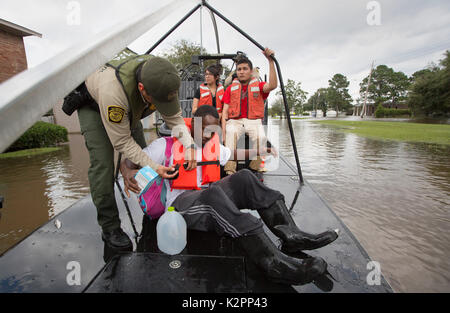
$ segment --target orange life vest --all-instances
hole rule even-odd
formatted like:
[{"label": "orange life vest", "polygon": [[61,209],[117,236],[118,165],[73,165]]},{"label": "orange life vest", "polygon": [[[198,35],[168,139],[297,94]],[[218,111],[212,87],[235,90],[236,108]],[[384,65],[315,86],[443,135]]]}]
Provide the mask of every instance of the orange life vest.
[{"label": "orange life vest", "polygon": [[187,126],[188,130],[190,131],[192,127],[192,118],[183,118],[186,126]]},{"label": "orange life vest", "polygon": [[[248,95],[247,99],[248,111],[248,119],[257,119],[264,118],[264,102],[259,86],[259,80],[253,77],[252,78],[248,85],[247,90]],[[228,110],[228,118],[239,118],[241,111],[241,98],[242,86],[238,79],[234,79],[230,87],[230,102]]]},{"label": "orange life vest", "polygon": [[[172,181],[172,188],[177,189],[200,189],[197,183],[197,169],[189,171],[185,170],[183,166],[185,159],[185,148],[175,137],[172,150],[173,152],[173,165],[180,164],[178,178]],[[220,144],[219,137],[216,133],[205,145],[202,150],[202,161],[220,161]],[[202,165],[202,177],[201,184],[204,185],[220,180],[220,165],[216,164],[211,165]],[[191,119],[185,118],[185,122],[189,129],[191,125]]]},{"label": "orange life vest", "polygon": [[[213,99],[210,89],[208,88],[206,84],[202,84],[201,86],[200,84],[200,98],[198,103],[198,107],[204,105],[213,105],[212,101]],[[222,112],[223,105],[222,98],[223,100],[224,90],[225,92],[224,87],[220,84],[218,84],[216,91],[216,108],[219,114],[220,113]]]}]

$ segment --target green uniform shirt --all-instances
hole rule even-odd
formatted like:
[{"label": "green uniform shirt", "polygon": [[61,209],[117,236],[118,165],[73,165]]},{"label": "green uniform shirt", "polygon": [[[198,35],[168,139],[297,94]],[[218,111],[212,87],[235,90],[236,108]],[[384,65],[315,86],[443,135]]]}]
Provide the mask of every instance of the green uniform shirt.
[{"label": "green uniform shirt", "polygon": [[[88,90],[91,95],[98,104],[102,121],[108,136],[115,150],[121,152],[125,158],[140,166],[149,166],[156,170],[159,165],[154,162],[143,152],[141,147],[134,140],[131,135],[131,121],[133,118],[131,115],[131,108],[126,94],[121,84],[117,78],[115,69],[108,66],[103,66],[88,77],[85,82]],[[174,134],[186,148],[194,143],[185,124],[180,110],[178,113],[172,116],[162,116],[167,125],[171,130],[175,125],[180,125]],[[149,107],[151,113],[157,108]],[[150,112],[145,109],[143,117]]]}]

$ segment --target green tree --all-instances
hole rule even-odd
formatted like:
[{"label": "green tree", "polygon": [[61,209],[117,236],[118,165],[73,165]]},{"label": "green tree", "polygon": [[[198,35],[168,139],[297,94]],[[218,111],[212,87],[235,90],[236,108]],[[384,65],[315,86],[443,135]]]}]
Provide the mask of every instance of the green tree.
[{"label": "green tree", "polygon": [[206,54],[206,50],[200,47],[200,45],[193,42],[183,39],[182,40],[176,41],[168,52],[164,52],[162,56],[166,58],[172,63],[180,70],[191,64],[191,59],[192,55]]},{"label": "green tree", "polygon": [[[402,72],[397,72],[385,65],[380,65],[373,71],[368,93],[368,99],[372,101],[377,106],[380,104],[388,104],[389,107],[395,107],[400,102],[405,100],[410,83],[408,77]],[[360,94],[365,94],[368,82],[368,75],[360,85]]]},{"label": "green tree", "polygon": [[389,107],[391,108],[395,108],[398,103],[404,102],[407,98],[407,93],[410,86],[410,82],[407,76],[402,72],[394,72],[390,86],[390,103]]},{"label": "green tree", "polygon": [[304,105],[304,110],[307,111],[314,111],[316,107],[317,101],[317,96],[318,95],[314,94],[313,95],[309,97],[307,101]]},{"label": "green tree", "polygon": [[[289,109],[290,113],[291,112],[293,107],[296,114],[301,114],[303,111],[303,106],[306,100],[307,96],[308,93],[302,90],[301,88],[301,84],[299,81],[298,83],[293,80],[289,79],[285,87],[286,96]],[[282,95],[281,90],[277,91],[277,95]]]},{"label": "green tree", "polygon": [[329,82],[328,95],[328,100],[330,107],[334,107],[338,115],[340,111],[347,110],[351,105],[352,99],[348,92],[348,87],[350,83],[344,75],[340,74],[335,74],[332,79],[327,82]]},{"label": "green tree", "polygon": [[[166,58],[175,65],[178,70],[184,69],[185,68],[192,63],[192,55],[209,54],[205,48],[201,48],[199,44],[183,39],[175,42],[172,46],[169,51],[163,52],[162,56]],[[217,64],[217,60],[205,60],[203,65],[205,70],[209,65]],[[226,65],[222,64],[223,71],[226,75],[231,71]],[[200,74],[200,67],[191,70],[195,71]]]},{"label": "green tree", "polygon": [[326,114],[328,107],[328,100],[329,96],[328,95],[329,89],[327,88],[319,88],[308,100],[307,105],[306,103],[305,109],[316,111],[314,110],[322,110],[324,118],[325,116],[326,118]]},{"label": "green tree", "polygon": [[440,66],[433,65],[427,69],[416,72],[412,76],[412,81],[408,98],[408,105],[415,116],[423,115],[428,116],[450,116],[450,51],[447,50],[444,54],[444,58],[440,62]]},{"label": "green tree", "polygon": [[413,82],[424,75],[431,73],[435,70],[440,69],[436,66],[431,66],[431,67],[417,71],[411,75],[410,80],[411,83],[415,83]]},{"label": "green tree", "polygon": [[281,97],[278,97],[269,109],[269,115],[272,116],[276,116],[276,115],[280,116],[281,119],[283,116],[284,107],[283,100]]},{"label": "green tree", "polygon": [[327,88],[319,88],[318,91],[318,108],[323,111],[323,116],[326,117],[326,113],[328,109],[329,105],[328,101],[329,97],[328,95],[329,89]]}]

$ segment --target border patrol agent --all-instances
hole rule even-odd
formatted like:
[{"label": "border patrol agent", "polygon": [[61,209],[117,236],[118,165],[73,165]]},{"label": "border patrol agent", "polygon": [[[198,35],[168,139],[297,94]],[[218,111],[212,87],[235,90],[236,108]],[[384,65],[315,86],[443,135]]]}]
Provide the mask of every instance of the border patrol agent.
[{"label": "border patrol agent", "polygon": [[[90,164],[88,175],[92,198],[97,210],[97,216],[98,222],[102,229],[102,239],[112,247],[123,248],[132,246],[130,238],[123,232],[114,193],[114,149],[122,153],[125,158],[142,167],[149,166],[165,179],[173,176],[166,172],[174,169],[155,163],[141,150],[147,146],[140,120],[158,109],[169,128],[180,125],[178,134],[175,134],[186,149],[188,155],[194,155],[194,143],[182,117],[178,96],[178,92],[180,85],[180,79],[175,66],[165,59],[148,55],[138,55],[129,49],[125,49],[112,60],[89,76],[85,82],[87,90],[97,105],[91,106],[85,105],[78,109],[80,125],[90,157]],[[196,161],[193,157],[189,163],[188,169],[196,168]]]}]

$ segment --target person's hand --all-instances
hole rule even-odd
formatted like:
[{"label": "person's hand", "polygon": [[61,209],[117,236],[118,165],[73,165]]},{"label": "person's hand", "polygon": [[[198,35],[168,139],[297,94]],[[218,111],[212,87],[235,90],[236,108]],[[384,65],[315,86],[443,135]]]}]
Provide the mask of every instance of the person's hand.
[{"label": "person's hand", "polygon": [[226,141],[226,125],[225,122],[222,126],[222,135],[223,145],[225,145]]},{"label": "person's hand", "polygon": [[223,145],[225,145],[226,141],[226,133],[227,115],[228,115],[227,113],[223,113],[221,123],[222,131],[222,135]]},{"label": "person's hand", "polygon": [[264,55],[269,61],[273,59],[269,56],[273,55],[274,57],[275,52],[272,50],[266,47],[263,52]]},{"label": "person's hand", "polygon": [[186,169],[188,171],[195,169],[197,166],[196,155],[196,149],[194,148],[188,148],[186,151],[185,161],[186,160],[188,161],[188,165]]},{"label": "person's hand", "polygon": [[134,177],[138,171],[137,169],[132,169],[126,166],[126,164],[125,160],[121,162],[120,167],[120,171],[123,177],[124,183],[124,190],[128,198],[130,198],[129,190],[137,194],[139,194],[141,189],[140,188],[137,182]]},{"label": "person's hand", "polygon": [[[172,166],[168,167],[162,166],[164,165],[159,165],[156,171],[161,177],[167,179],[171,179],[173,178],[178,174],[178,170],[175,170],[175,167]],[[170,171],[176,171],[172,174],[168,174]]]}]

